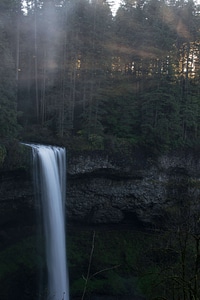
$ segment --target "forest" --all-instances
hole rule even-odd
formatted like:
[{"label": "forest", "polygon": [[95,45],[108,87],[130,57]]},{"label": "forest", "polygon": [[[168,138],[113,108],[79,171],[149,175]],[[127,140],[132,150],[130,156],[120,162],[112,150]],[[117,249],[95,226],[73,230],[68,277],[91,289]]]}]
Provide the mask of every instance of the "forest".
[{"label": "forest", "polygon": [[109,140],[122,145],[126,142],[134,146],[142,146],[160,151],[182,147],[199,147],[200,123],[200,6],[192,0],[123,0],[116,14],[112,15],[112,1],[100,0],[25,0],[0,0],[0,139],[14,138],[29,140],[36,140],[48,138],[61,141],[73,138],[78,141],[87,140],[93,146],[101,149],[105,147],[105,141]]},{"label": "forest", "polygon": [[[25,172],[27,167],[19,159],[28,155],[25,150],[19,149],[19,141],[48,143],[67,146],[80,150],[109,150],[144,149],[151,153],[161,153],[182,148],[200,150],[200,3],[190,0],[122,0],[119,9],[113,14],[111,0],[0,0],[0,167],[7,171],[18,168],[19,173],[13,173],[12,185],[5,185],[9,180],[9,174],[1,175],[1,220],[5,227],[1,228],[0,237],[5,242],[0,249],[0,299],[39,299],[35,285],[36,270],[41,261],[36,249],[34,236],[26,239],[20,231],[29,217],[28,208],[33,214],[30,204],[30,189],[27,193],[15,191],[14,187],[26,188],[27,173],[22,177],[20,172]],[[168,227],[163,230],[157,227],[145,232],[117,232],[100,230],[94,234],[74,228],[69,237],[69,262],[72,299],[92,299],[83,293],[85,288],[87,295],[105,292],[109,295],[129,297],[137,293],[147,299],[200,300],[199,272],[200,268],[199,191],[199,179],[182,169],[170,171],[171,180],[167,181],[167,200],[174,200],[174,204],[166,212]],[[192,207],[187,195],[187,190],[199,200]],[[156,184],[154,177],[149,177],[154,188]],[[119,184],[119,178],[113,172],[112,176]],[[153,208],[154,202],[149,202],[149,209]],[[137,199],[132,191],[133,203]],[[122,181],[129,180],[129,177],[123,177]],[[14,142],[14,147],[10,147],[10,141]],[[133,156],[133,152],[129,152],[128,158]],[[140,180],[140,174],[133,179]],[[105,174],[98,173],[99,179]],[[24,240],[19,240],[20,233]],[[5,190],[6,198],[2,197]],[[85,277],[88,285],[86,290]]]}]

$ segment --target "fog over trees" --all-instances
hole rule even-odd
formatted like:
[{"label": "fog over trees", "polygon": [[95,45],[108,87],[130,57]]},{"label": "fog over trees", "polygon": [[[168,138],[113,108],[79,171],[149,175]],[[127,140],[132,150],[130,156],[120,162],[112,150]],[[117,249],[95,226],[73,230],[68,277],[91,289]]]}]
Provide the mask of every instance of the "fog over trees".
[{"label": "fog over trees", "polygon": [[79,136],[98,141],[108,136],[112,138],[125,139],[134,145],[146,145],[151,148],[166,149],[178,147],[184,145],[193,147],[199,144],[200,130],[200,8],[194,1],[124,0],[114,17],[108,0],[53,0],[39,1],[0,0],[0,7],[0,75],[1,110],[0,115],[0,138],[8,136],[28,136],[31,132],[33,136],[45,130],[46,134],[64,138],[70,135]]}]

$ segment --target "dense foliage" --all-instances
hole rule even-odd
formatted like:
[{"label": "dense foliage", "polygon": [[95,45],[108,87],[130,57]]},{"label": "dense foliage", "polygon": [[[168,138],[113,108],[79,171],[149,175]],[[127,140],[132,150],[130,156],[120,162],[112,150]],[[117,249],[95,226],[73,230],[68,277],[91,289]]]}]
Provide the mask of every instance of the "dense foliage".
[{"label": "dense foliage", "polygon": [[[115,16],[111,13],[110,1],[102,0],[56,0],[40,1],[0,0],[1,17],[0,28],[1,41],[0,46],[0,93],[1,97],[0,126],[0,137],[19,136],[28,139],[36,139],[40,134],[44,137],[56,136],[62,139],[72,136],[84,137],[101,147],[106,136],[116,139],[126,139],[135,145],[144,145],[152,148],[167,149],[184,145],[191,146],[198,145],[200,134],[200,85],[200,7],[192,1],[130,0],[123,1]],[[17,122],[24,128],[20,132]]]},{"label": "dense foliage", "polygon": [[[135,299],[160,300],[160,299],[171,300],[198,300],[200,295],[199,268],[199,254],[200,240],[199,235],[189,233],[182,228],[178,231],[169,230],[164,232],[153,233],[129,230],[121,228],[120,230],[110,229],[105,230],[97,229],[95,233],[90,229],[83,229],[83,227],[68,232],[68,260],[70,287],[70,299],[93,299],[98,296],[103,298],[110,297],[116,298],[131,297]],[[40,286],[40,290],[38,290],[38,282],[37,277],[41,268],[45,272],[44,250],[37,247],[36,237],[32,236],[19,241],[13,245],[9,245],[4,249],[0,248],[0,280],[1,286],[0,293],[1,299],[6,300],[31,299],[46,299],[45,295],[49,293],[46,287],[46,279],[43,277],[44,287]],[[40,245],[43,244],[43,237],[39,237]],[[141,299],[139,295],[143,296]],[[85,285],[86,289],[84,294]]]}]

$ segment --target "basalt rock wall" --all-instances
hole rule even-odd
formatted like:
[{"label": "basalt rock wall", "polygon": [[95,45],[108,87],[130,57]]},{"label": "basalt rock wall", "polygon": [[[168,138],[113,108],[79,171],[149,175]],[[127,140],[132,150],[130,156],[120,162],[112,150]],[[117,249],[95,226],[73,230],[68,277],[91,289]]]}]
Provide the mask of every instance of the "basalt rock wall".
[{"label": "basalt rock wall", "polygon": [[99,153],[92,152],[73,156],[69,159],[68,172],[68,192],[67,199],[68,215],[70,219],[78,220],[90,223],[111,223],[128,222],[136,225],[147,224],[160,225],[166,219],[170,217],[171,211],[178,207],[188,206],[198,208],[198,201],[200,194],[200,156],[194,153],[188,151],[176,152],[155,157],[151,157],[140,151],[135,151],[131,156],[121,155],[106,155],[106,153]]},{"label": "basalt rock wall", "polygon": [[[111,154],[101,151],[81,152],[79,153],[69,152],[67,162],[67,191],[66,212],[68,221],[81,222],[89,224],[116,223],[127,222],[136,225],[147,224],[160,225],[168,218],[175,208],[189,205],[199,211],[198,201],[200,197],[200,155],[186,151],[179,151],[154,157],[151,157],[143,152],[138,150],[128,155],[117,153]],[[1,228],[7,227],[34,221],[35,213],[37,206],[34,197],[31,166],[28,168],[0,172],[0,222]]]}]

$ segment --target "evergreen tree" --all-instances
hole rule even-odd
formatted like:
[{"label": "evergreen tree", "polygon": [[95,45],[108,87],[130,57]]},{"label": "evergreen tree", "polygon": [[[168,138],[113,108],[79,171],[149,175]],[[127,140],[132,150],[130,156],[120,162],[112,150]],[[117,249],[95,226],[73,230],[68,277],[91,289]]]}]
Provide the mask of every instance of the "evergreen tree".
[{"label": "evergreen tree", "polygon": [[0,138],[8,138],[16,136],[18,132],[17,117],[17,99],[16,76],[16,68],[13,57],[12,40],[10,39],[14,36],[11,33],[11,27],[10,29],[11,22],[10,17],[15,7],[11,5],[13,3],[5,1],[2,1],[0,4],[1,9],[0,34],[0,96]]}]

